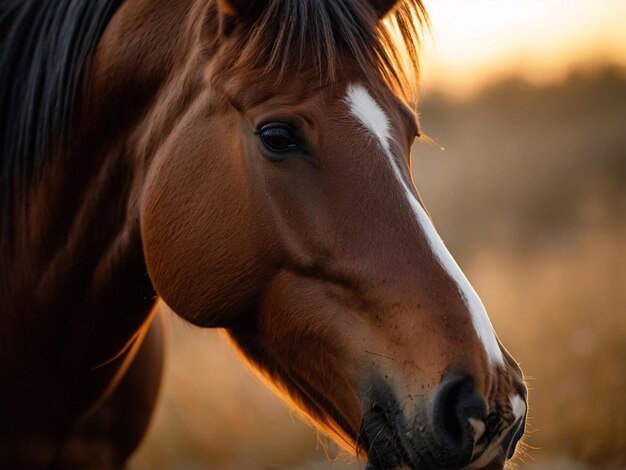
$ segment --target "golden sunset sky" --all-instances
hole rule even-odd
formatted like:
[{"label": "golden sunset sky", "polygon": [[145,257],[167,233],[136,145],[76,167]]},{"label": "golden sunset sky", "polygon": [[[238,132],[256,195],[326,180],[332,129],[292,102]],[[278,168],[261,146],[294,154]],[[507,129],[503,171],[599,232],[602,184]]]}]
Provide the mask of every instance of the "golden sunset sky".
[{"label": "golden sunset sky", "polygon": [[423,0],[432,21],[432,32],[428,34],[422,58],[422,87],[425,93],[437,88],[459,96],[470,94],[486,84],[517,73],[534,83],[548,83],[563,77],[573,67],[609,63],[626,66],[626,0]]}]

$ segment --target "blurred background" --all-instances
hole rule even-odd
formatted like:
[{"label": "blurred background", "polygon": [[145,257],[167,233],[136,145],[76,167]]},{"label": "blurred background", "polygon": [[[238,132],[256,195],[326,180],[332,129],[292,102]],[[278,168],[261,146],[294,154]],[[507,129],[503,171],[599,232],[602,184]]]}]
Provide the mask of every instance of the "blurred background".
[{"label": "blurred background", "polygon": [[[626,0],[426,0],[433,26],[423,54],[422,129],[438,144],[416,143],[413,152],[413,176],[442,236],[483,299],[500,339],[521,363],[531,388],[529,430],[524,451],[512,466],[521,469],[576,470],[626,468]],[[200,331],[168,313],[170,332],[166,369],[159,404],[148,435],[131,464],[132,470],[155,469],[294,469],[321,470],[362,469],[364,465],[341,453],[328,441],[300,421],[243,366],[220,331]]]}]

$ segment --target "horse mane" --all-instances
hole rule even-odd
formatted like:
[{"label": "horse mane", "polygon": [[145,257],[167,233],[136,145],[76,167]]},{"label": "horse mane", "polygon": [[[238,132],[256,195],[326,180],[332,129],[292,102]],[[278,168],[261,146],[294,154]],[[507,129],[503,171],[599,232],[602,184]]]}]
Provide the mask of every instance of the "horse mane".
[{"label": "horse mane", "polygon": [[418,95],[419,64],[418,55],[423,27],[429,24],[428,17],[421,0],[401,0],[381,22],[370,0],[267,0],[263,12],[250,28],[246,29],[229,55],[235,58],[225,64],[224,70],[236,70],[242,72],[263,69],[265,73],[271,73],[278,83],[294,71],[312,69],[316,76],[331,83],[336,77],[336,72],[348,57],[352,59],[365,78],[370,80],[382,76],[386,83],[410,105],[416,107]]},{"label": "horse mane", "polygon": [[[16,184],[24,185],[37,180],[52,143],[62,145],[68,132],[83,73],[106,25],[122,0],[0,0],[0,144],[0,210],[6,218],[11,206],[12,192]],[[292,70],[295,61],[298,67],[312,65],[317,74],[332,81],[347,54],[354,59],[366,78],[371,79],[381,75],[408,103],[415,104],[417,100],[418,56],[421,27],[428,20],[421,0],[400,0],[383,22],[379,22],[369,0],[267,0],[263,14],[241,39],[229,67],[250,71],[262,64],[266,70],[276,72],[277,81]]]},{"label": "horse mane", "polygon": [[16,181],[25,183],[38,177],[52,141],[61,142],[68,131],[84,68],[106,25],[118,6],[119,0],[1,0],[0,6],[0,196],[4,207],[0,207],[5,215],[10,206],[11,190]]}]

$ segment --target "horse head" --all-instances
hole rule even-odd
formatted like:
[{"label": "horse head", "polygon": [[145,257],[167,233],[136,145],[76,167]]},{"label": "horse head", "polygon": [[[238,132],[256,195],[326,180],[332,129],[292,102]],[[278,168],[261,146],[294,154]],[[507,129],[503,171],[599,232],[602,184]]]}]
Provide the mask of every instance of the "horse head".
[{"label": "horse head", "polygon": [[[415,108],[416,55],[422,7],[412,0],[336,2],[223,0],[200,9],[191,58],[187,61],[189,89],[176,121],[154,153],[141,199],[141,227],[144,251],[150,276],[159,295],[182,317],[199,326],[224,328],[250,364],[315,424],[348,448],[365,450],[371,468],[502,468],[524,431],[527,393],[520,369],[495,336],[483,304],[438,235],[411,179],[410,149],[419,131]],[[171,94],[162,93],[160,107],[167,108]]]}]

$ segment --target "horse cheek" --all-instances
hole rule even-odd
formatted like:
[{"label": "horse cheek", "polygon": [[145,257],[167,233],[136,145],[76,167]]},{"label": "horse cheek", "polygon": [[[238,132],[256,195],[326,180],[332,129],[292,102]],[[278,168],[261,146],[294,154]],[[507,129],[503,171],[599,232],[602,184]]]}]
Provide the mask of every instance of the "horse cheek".
[{"label": "horse cheek", "polygon": [[192,139],[181,139],[180,148],[173,144],[153,166],[148,176],[143,196],[141,215],[142,238],[148,272],[159,296],[179,315],[194,324],[205,327],[226,327],[239,320],[242,313],[250,310],[272,273],[271,250],[254,210],[245,179],[232,166],[232,159],[213,158],[209,169],[205,165],[206,160],[198,156],[197,148],[212,148],[219,155],[219,143],[195,141],[187,146]]}]

